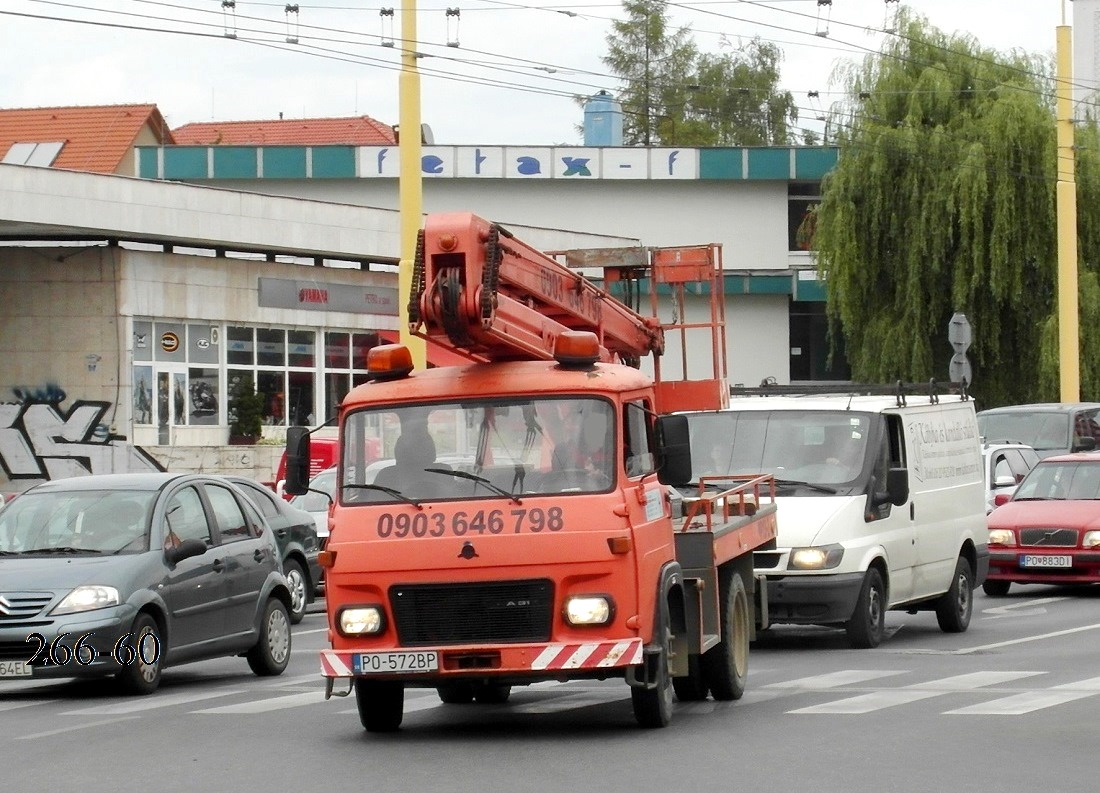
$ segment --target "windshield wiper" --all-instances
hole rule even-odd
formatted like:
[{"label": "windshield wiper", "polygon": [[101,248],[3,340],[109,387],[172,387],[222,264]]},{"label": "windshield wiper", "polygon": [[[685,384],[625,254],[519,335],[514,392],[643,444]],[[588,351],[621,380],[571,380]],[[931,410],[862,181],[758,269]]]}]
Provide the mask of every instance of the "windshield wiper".
[{"label": "windshield wiper", "polygon": [[496,485],[486,478],[482,476],[464,471],[440,468],[425,468],[425,472],[448,475],[473,481],[478,483],[498,494],[507,497],[513,502],[518,505],[522,503],[518,496]]},{"label": "windshield wiper", "polygon": [[58,546],[54,547],[48,547],[31,549],[23,552],[25,554],[85,554],[98,555],[104,552],[100,550],[84,548],[78,548],[70,546]]},{"label": "windshield wiper", "polygon": [[409,497],[405,495],[398,490],[386,486],[382,486],[374,484],[345,484],[341,487],[348,490],[353,489],[378,490],[399,499],[420,509],[421,505],[420,501]]},{"label": "windshield wiper", "polygon": [[834,487],[798,480],[782,479],[776,479],[774,480],[777,487],[806,487],[819,492],[832,494],[836,494],[840,491]]}]

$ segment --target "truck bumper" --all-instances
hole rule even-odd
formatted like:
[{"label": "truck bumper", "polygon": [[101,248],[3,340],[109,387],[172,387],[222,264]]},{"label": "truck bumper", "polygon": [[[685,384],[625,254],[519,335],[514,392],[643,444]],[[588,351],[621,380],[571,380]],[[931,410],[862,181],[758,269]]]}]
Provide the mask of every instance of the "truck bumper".
[{"label": "truck bumper", "polygon": [[808,624],[833,624],[845,622],[852,616],[865,576],[861,573],[845,574],[802,576],[766,576],[767,587],[768,616],[771,623]]},{"label": "truck bumper", "polygon": [[[430,686],[441,680],[463,677],[518,677],[533,680],[580,676],[637,665],[642,662],[643,644],[640,638],[582,643],[551,643],[480,647],[398,648],[383,650],[322,650],[320,654],[321,674],[327,678],[371,677],[381,679],[398,679]],[[388,665],[404,663],[403,657],[434,654],[434,664],[422,664],[420,659],[414,659],[423,669],[387,670]],[[379,663],[364,663],[365,659],[383,662]]]}]

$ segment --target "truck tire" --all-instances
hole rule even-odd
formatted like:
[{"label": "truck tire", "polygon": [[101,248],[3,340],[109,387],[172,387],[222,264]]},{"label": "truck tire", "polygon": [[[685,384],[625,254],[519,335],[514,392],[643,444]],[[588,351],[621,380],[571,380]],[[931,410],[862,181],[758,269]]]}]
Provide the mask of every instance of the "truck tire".
[{"label": "truck tire", "polygon": [[875,567],[870,567],[865,575],[853,614],[845,626],[852,646],[858,649],[872,649],[880,644],[885,632],[885,616],[887,603],[885,586],[880,571]]},{"label": "truck tire", "polygon": [[393,732],[399,729],[403,716],[404,684],[396,681],[383,681],[361,678],[355,678],[355,691],[358,710],[362,726],[369,732]]},{"label": "truck tire", "polygon": [[671,633],[668,627],[667,617],[663,615],[655,631],[655,638],[659,637],[661,646],[657,662],[656,685],[652,688],[631,687],[631,695],[633,710],[639,726],[646,728],[664,728],[671,722],[673,707],[673,693],[672,680],[668,667],[671,648]]},{"label": "truck tire", "polygon": [[489,683],[482,683],[475,686],[474,691],[474,697],[479,704],[503,704],[507,702],[510,696],[512,686],[508,685]]},{"label": "truck tire", "polygon": [[708,696],[709,688],[703,674],[701,659],[699,655],[691,655],[689,659],[689,675],[682,677],[673,677],[673,687],[677,700],[684,702],[705,700]]},{"label": "truck tire", "polygon": [[437,686],[437,693],[441,701],[446,704],[468,704],[473,702],[475,690],[473,684],[469,682],[452,682]]},{"label": "truck tire", "polygon": [[739,700],[744,694],[746,683],[752,620],[748,596],[742,577],[738,572],[722,573],[719,581],[721,641],[703,655],[702,662],[704,677],[716,701]]},{"label": "truck tire", "polygon": [[961,633],[967,630],[972,616],[974,583],[970,561],[961,555],[956,564],[951,585],[946,593],[939,598],[936,604],[936,615],[939,626],[944,633]]}]

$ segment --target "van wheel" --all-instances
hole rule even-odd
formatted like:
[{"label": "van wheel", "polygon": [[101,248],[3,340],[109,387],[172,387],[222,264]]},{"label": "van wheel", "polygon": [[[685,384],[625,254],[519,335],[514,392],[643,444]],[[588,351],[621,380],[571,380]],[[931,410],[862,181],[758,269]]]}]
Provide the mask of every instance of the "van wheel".
[{"label": "van wheel", "polygon": [[881,574],[877,568],[871,567],[867,572],[852,616],[845,625],[852,647],[859,649],[868,649],[877,647],[881,642],[885,632],[886,592]]},{"label": "van wheel", "polygon": [[644,728],[664,728],[671,722],[673,707],[673,695],[672,678],[669,672],[669,661],[671,649],[671,634],[667,622],[667,616],[662,616],[660,623],[656,626],[654,638],[661,641],[659,656],[656,660],[656,679],[654,688],[631,687],[632,707],[638,724]]},{"label": "van wheel", "polygon": [[722,634],[720,643],[706,652],[702,657],[704,674],[715,700],[720,701],[738,700],[743,696],[746,685],[752,619],[747,592],[742,578],[739,572],[721,576],[719,584],[721,628]]},{"label": "van wheel", "polygon": [[936,613],[938,624],[943,632],[952,633],[960,633],[966,631],[971,619],[973,603],[973,580],[970,563],[965,557],[960,556],[957,561],[951,586],[936,602]]},{"label": "van wheel", "polygon": [[983,590],[985,594],[991,597],[1002,597],[1007,595],[1011,586],[1011,582],[1002,580],[991,580],[987,579],[983,584]]},{"label": "van wheel", "polygon": [[357,678],[354,685],[358,712],[362,726],[369,732],[393,732],[398,730],[403,718],[404,684],[400,682]]}]

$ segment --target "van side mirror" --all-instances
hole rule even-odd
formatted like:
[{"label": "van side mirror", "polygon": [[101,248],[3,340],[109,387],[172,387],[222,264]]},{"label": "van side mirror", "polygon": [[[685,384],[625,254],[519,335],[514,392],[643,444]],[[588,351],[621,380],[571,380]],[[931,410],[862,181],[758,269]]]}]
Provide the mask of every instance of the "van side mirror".
[{"label": "van side mirror", "polygon": [[308,428],[297,426],[288,428],[286,446],[286,476],[283,488],[284,492],[290,495],[301,495],[307,492],[309,479],[310,453],[310,432]]},{"label": "van side mirror", "polygon": [[909,498],[909,476],[907,468],[890,468],[887,473],[886,486],[886,490],[890,503],[896,506],[901,506],[907,502]]},{"label": "van side mirror", "polygon": [[690,440],[687,417],[682,415],[668,415],[657,417],[655,425],[658,460],[658,479],[663,484],[676,486],[689,483],[692,478],[692,470]]}]

